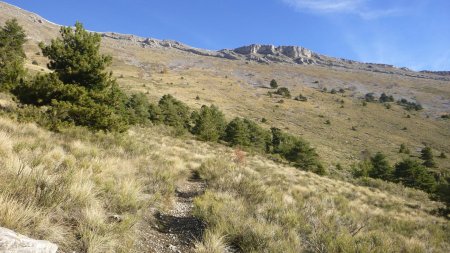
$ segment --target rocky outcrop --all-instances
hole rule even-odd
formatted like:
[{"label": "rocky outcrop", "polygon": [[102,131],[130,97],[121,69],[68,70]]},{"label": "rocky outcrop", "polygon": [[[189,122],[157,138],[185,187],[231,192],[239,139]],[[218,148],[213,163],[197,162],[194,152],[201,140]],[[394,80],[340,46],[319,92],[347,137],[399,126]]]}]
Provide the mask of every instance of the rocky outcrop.
[{"label": "rocky outcrop", "polygon": [[237,54],[247,55],[251,54],[255,55],[257,54],[266,56],[268,55],[281,56],[285,56],[292,59],[301,58],[312,58],[312,52],[306,48],[295,46],[280,46],[276,47],[273,45],[262,45],[252,44],[252,45],[240,47],[233,50]]},{"label": "rocky outcrop", "polygon": [[39,240],[35,240],[19,234],[11,230],[4,228],[0,227],[0,253],[57,253],[58,246],[54,244],[47,241]]}]

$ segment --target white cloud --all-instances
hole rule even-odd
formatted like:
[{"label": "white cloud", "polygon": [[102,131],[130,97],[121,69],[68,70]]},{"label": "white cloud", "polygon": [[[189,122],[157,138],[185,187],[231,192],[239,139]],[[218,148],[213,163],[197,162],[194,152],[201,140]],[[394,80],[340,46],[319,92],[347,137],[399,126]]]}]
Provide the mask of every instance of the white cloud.
[{"label": "white cloud", "polygon": [[377,9],[373,8],[369,5],[370,0],[281,0],[285,3],[293,7],[298,11],[304,11],[318,13],[341,13],[354,14],[359,16],[365,19],[375,19],[380,17],[387,16],[396,15],[401,12],[397,9]]},{"label": "white cloud", "polygon": [[365,0],[282,0],[286,3],[294,7],[299,10],[306,10],[324,12],[351,12],[356,10],[361,7]]}]

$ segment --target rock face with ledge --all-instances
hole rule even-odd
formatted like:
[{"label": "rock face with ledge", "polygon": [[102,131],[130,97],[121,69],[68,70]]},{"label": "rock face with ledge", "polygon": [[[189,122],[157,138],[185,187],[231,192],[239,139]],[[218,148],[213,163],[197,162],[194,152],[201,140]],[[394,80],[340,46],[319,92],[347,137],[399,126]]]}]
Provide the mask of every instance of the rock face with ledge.
[{"label": "rock face with ledge", "polygon": [[58,246],[50,242],[42,240],[36,240],[32,239],[8,229],[0,227],[0,253],[57,253]]}]

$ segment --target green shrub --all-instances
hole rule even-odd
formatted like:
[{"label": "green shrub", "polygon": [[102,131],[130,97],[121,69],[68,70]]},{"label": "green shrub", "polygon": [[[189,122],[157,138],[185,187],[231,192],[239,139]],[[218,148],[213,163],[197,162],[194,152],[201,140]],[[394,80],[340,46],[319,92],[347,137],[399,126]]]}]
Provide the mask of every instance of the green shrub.
[{"label": "green shrub", "polygon": [[143,124],[147,123],[150,119],[150,104],[147,97],[142,93],[136,93],[138,94],[133,94],[129,99],[126,104],[127,109],[128,108],[130,115],[130,124]]},{"label": "green shrub", "polygon": [[164,95],[159,101],[158,105],[161,111],[161,121],[165,124],[174,127],[178,134],[185,132],[186,130],[190,128],[190,116],[189,107],[182,102],[176,99],[172,95]]},{"label": "green shrub", "polygon": [[270,143],[271,139],[270,132],[264,129],[254,122],[248,119],[234,118],[227,126],[225,132],[224,140],[228,142],[234,146],[238,146],[250,148],[262,152],[269,152],[270,148]]},{"label": "green shrub", "polygon": [[410,150],[406,147],[406,145],[402,143],[400,146],[399,151],[399,153],[410,154]]},{"label": "green shrub", "polygon": [[216,106],[212,105],[210,107],[203,105],[198,113],[194,112],[191,117],[194,123],[194,127],[192,129],[192,133],[198,136],[200,140],[209,141],[218,141],[224,135],[226,124],[225,118],[222,112]]},{"label": "green shrub", "polygon": [[290,162],[294,163],[294,166],[298,167],[315,172],[317,172],[320,174],[325,173],[322,166],[318,160],[318,156],[314,149],[310,147],[309,143],[295,136],[284,133],[278,128],[272,128],[272,145],[273,153],[282,155],[281,156]]},{"label": "green shrub", "polygon": [[372,169],[372,164],[369,160],[365,160],[353,165],[352,166],[351,172],[353,176],[357,178],[364,177],[368,177],[369,175],[369,173]]},{"label": "green shrub", "polygon": [[294,98],[294,100],[306,102],[307,101],[307,97],[303,96],[304,95],[300,94]]},{"label": "green shrub", "polygon": [[122,132],[128,129],[129,123],[126,116],[119,111],[115,110],[115,108],[102,103],[97,103],[90,97],[86,96],[75,103],[64,101],[53,101],[51,111],[50,111],[55,118],[63,122],[68,122],[77,125],[85,126],[92,129],[97,130],[113,131]]},{"label": "green shrub", "polygon": [[249,135],[251,147],[252,148],[258,151],[263,152],[269,152],[270,150],[271,136],[270,132],[264,129],[254,122],[250,120],[246,119],[244,119],[244,123],[246,124],[249,131]]},{"label": "green shrub", "polygon": [[371,164],[371,168],[368,172],[368,176],[373,178],[377,178],[385,180],[390,180],[391,178],[392,169],[387,160],[385,155],[379,152],[378,151],[370,160]]},{"label": "green shrub", "polygon": [[427,192],[433,192],[436,182],[433,176],[428,172],[426,168],[416,161],[408,159],[405,159],[395,165],[395,168],[393,174],[393,178],[394,182],[399,182],[409,187],[420,189]]},{"label": "green shrub", "polygon": [[407,110],[409,111],[412,110],[419,111],[423,109],[423,106],[422,108],[421,104],[415,102],[411,102],[406,99],[402,98],[404,99],[399,100],[397,103],[402,106]]},{"label": "green shrub", "polygon": [[51,74],[38,75],[34,77],[31,81],[27,82],[23,82],[15,88],[12,92],[21,102],[25,104],[29,104],[37,106],[50,105],[52,104],[52,100],[61,101],[74,102],[79,101],[83,97],[87,96],[88,91],[83,87],[77,85],[69,84],[65,84],[61,81],[60,81],[55,73],[49,73]]},{"label": "green shrub", "polygon": [[278,84],[276,80],[272,79],[270,83],[270,87],[273,89],[274,89],[278,88]]},{"label": "green shrub", "polygon": [[286,98],[290,98],[291,96],[289,89],[285,87],[280,87],[280,89],[279,87],[275,93],[276,94],[280,95]]},{"label": "green shrub", "polygon": [[367,93],[364,98],[365,100],[365,102],[373,102],[375,101],[375,97],[374,93]]},{"label": "green shrub", "polygon": [[421,154],[420,158],[424,161],[423,164],[425,166],[431,168],[436,167],[436,163],[435,163],[432,151],[433,150],[429,147],[425,147],[421,150]]},{"label": "green shrub", "polygon": [[380,103],[393,102],[394,102],[394,99],[392,95],[389,96],[387,95],[383,92],[380,96],[379,101]]},{"label": "green shrub", "polygon": [[250,146],[250,133],[247,125],[242,118],[235,118],[227,124],[225,131],[224,140],[231,144],[233,146],[241,146],[246,147]]},{"label": "green shrub", "polygon": [[437,184],[435,193],[436,195],[437,200],[441,201],[441,202],[445,203],[446,207],[446,208],[444,211],[443,215],[447,217],[450,213],[450,177],[447,177],[443,179]]},{"label": "green shrub", "polygon": [[149,109],[149,119],[150,119],[152,123],[157,124],[162,123],[163,119],[161,107],[160,109],[159,105],[158,105],[151,103],[149,105],[148,111]]}]

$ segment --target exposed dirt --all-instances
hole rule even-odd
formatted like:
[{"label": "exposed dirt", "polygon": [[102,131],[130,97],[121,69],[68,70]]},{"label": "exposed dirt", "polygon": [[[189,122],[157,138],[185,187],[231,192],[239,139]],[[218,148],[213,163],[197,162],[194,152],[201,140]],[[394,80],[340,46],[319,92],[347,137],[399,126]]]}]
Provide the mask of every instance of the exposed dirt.
[{"label": "exposed dirt", "polygon": [[175,203],[170,210],[166,212],[150,211],[144,219],[143,223],[139,225],[140,238],[137,252],[173,253],[174,252],[178,253],[193,252],[194,245],[195,241],[200,240],[202,236],[205,226],[203,222],[192,215],[193,199],[197,196],[203,194],[205,187],[205,183],[193,177],[181,183],[177,186]]}]

